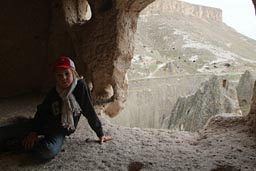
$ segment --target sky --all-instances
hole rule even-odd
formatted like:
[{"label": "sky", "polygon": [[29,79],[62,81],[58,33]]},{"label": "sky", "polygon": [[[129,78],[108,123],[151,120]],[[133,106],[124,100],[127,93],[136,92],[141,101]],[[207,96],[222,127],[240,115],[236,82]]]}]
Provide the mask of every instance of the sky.
[{"label": "sky", "polygon": [[199,4],[201,5],[214,7],[222,9],[223,18],[223,22],[235,29],[238,32],[246,36],[256,40],[256,19],[254,7],[252,1],[253,0],[182,0],[184,1],[195,4]]}]

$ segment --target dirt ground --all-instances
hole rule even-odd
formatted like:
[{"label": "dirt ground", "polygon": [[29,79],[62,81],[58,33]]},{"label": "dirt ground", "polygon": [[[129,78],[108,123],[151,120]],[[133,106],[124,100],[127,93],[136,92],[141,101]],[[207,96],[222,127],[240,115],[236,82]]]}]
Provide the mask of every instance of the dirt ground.
[{"label": "dirt ground", "polygon": [[93,140],[98,140],[93,132],[87,127],[87,123],[84,118],[80,123],[79,127],[76,133],[66,139],[66,141],[60,154],[54,159],[45,163],[41,163],[31,158],[25,154],[16,154],[12,153],[0,155],[0,165],[2,171],[25,170],[84,170],[93,171],[97,170],[122,171],[136,171],[143,170],[158,171],[162,170],[171,171],[241,171],[251,171],[256,170],[256,148],[255,137],[250,134],[248,130],[238,118],[231,126],[218,126],[205,130],[200,133],[179,132],[177,131],[150,129],[128,128],[112,125],[105,121],[104,128],[106,134],[114,137],[113,141],[105,143],[102,146]]},{"label": "dirt ground", "polygon": [[[152,129],[130,128],[114,125],[105,119],[102,119],[105,134],[113,137],[112,141],[105,143],[101,145],[96,142],[97,137],[88,126],[86,119],[81,119],[77,130],[72,136],[67,137],[61,152],[51,161],[42,163],[25,154],[5,153],[0,155],[0,167],[2,171],[32,171],[36,170],[43,171],[49,170],[56,171],[62,170],[63,171],[78,171],[82,170],[95,171],[187,171],[256,171],[256,145],[255,136],[251,133],[250,128],[247,126],[245,117],[236,117],[226,114],[222,114],[211,119],[206,128],[195,133],[158,129]],[[34,112],[29,106],[27,114]],[[1,102],[0,107],[6,110],[3,106],[6,102]],[[9,108],[10,112],[18,110]],[[41,98],[37,98],[33,100],[36,101]],[[25,101],[19,103],[27,104]]]}]

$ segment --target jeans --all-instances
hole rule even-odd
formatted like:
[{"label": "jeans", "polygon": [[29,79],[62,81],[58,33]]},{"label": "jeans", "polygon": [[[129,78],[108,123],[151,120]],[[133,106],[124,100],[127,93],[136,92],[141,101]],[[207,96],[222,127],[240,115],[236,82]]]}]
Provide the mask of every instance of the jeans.
[{"label": "jeans", "polygon": [[[3,126],[0,126],[0,151],[12,151],[17,149],[23,151],[24,151],[24,147],[21,144],[24,137],[30,132],[31,132],[31,128],[32,120],[28,119],[24,120],[18,122]],[[61,131],[53,133],[49,135],[43,135],[43,138],[40,138],[38,143],[34,145],[33,149],[29,152],[32,154],[36,157],[43,160],[49,160],[54,158],[60,151],[63,144],[65,138],[65,134]]]},{"label": "jeans", "polygon": [[32,150],[32,154],[33,154],[39,158],[45,160],[49,160],[54,158],[61,150],[61,148],[63,144],[65,137],[63,133],[57,133],[50,136],[46,136],[39,141]]}]

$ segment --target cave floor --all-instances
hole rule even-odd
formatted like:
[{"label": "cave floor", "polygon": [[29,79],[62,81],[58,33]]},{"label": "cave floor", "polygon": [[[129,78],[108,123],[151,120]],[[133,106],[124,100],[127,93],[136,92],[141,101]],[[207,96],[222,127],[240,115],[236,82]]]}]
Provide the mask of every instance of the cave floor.
[{"label": "cave floor", "polygon": [[[102,119],[105,134],[113,137],[112,141],[105,143],[101,145],[95,142],[96,136],[88,126],[86,119],[82,118],[79,124],[77,131],[69,137],[67,137],[60,154],[56,156],[53,160],[43,163],[29,157],[27,154],[7,153],[0,154],[0,167],[2,171],[46,170],[70,170],[74,171],[78,170],[99,171],[97,170],[112,171],[137,171],[141,170],[156,171],[234,171],[256,171],[256,144],[255,137],[246,125],[244,117],[235,117],[224,114],[215,118],[208,127],[195,133],[160,129],[152,129],[128,128],[112,124],[105,119]],[[11,116],[22,114],[28,116],[33,116],[37,104],[41,97],[37,96],[30,96],[23,99],[18,98],[14,100],[2,101],[0,105],[2,111],[6,112],[1,118],[5,119]]]}]

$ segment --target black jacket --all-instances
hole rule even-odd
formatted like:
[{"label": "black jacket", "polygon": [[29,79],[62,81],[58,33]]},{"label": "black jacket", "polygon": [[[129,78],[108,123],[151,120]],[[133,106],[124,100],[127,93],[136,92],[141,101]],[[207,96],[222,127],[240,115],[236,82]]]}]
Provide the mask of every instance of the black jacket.
[{"label": "black jacket", "polygon": [[[38,133],[39,134],[46,135],[50,135],[55,133],[61,131],[66,135],[69,135],[74,132],[70,132],[66,130],[68,129],[63,128],[61,122],[61,105],[62,101],[56,90],[54,86],[48,93],[44,100],[41,104],[37,106],[37,111],[34,118],[33,119],[32,130]],[[101,123],[94,109],[93,105],[91,101],[91,95],[87,85],[85,81],[81,79],[77,81],[77,85],[74,90],[73,93],[76,99],[82,110],[82,114],[87,118],[89,124],[93,130],[94,130],[98,137],[102,137],[103,136],[103,132]],[[76,128],[78,123],[80,116],[74,116],[74,124]]]}]

